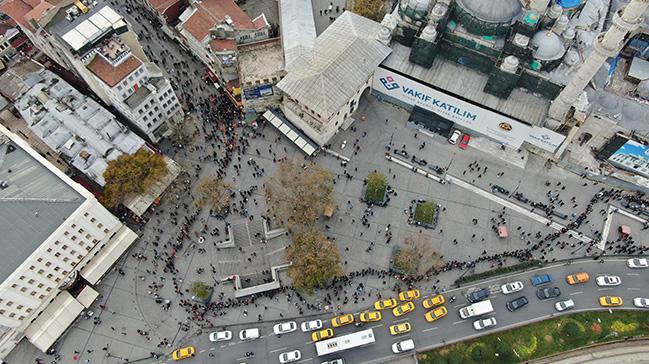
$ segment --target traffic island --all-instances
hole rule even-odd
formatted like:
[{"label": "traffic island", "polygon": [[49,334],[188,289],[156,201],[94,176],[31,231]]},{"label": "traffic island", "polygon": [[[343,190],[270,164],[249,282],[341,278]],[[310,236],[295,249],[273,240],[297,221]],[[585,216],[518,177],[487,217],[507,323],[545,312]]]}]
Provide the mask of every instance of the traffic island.
[{"label": "traffic island", "polygon": [[463,341],[418,354],[418,363],[425,364],[519,363],[560,353],[578,348],[616,341],[625,340],[642,337],[649,334],[649,315],[641,311],[611,311],[601,311],[577,313],[543,321],[501,332],[488,335],[472,340]]}]

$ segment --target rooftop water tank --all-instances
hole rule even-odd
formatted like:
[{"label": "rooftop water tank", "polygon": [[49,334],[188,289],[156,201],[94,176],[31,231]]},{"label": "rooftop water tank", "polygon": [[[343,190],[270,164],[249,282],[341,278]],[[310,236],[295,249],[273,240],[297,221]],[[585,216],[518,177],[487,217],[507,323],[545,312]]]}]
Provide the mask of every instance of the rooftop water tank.
[{"label": "rooftop water tank", "polygon": [[430,21],[436,22],[443,18],[446,14],[448,12],[448,8],[447,4],[439,2],[433,6],[433,7],[428,17]]},{"label": "rooftop water tank", "polygon": [[566,9],[570,9],[575,8],[581,5],[583,1],[581,0],[557,0],[557,4],[561,6],[562,8]]},{"label": "rooftop water tank", "polygon": [[434,25],[428,24],[423,30],[420,36],[421,39],[429,42],[433,42],[436,38],[437,36],[437,32]]}]

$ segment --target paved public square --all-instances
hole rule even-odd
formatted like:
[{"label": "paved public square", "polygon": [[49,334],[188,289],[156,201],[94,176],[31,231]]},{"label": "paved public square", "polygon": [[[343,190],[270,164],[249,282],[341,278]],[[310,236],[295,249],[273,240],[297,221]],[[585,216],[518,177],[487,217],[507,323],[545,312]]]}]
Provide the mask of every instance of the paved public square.
[{"label": "paved public square", "polygon": [[[387,273],[394,247],[402,244],[406,236],[419,233],[450,267],[447,271],[420,277],[412,283],[425,294],[450,288],[458,277],[533,258],[546,262],[600,254],[592,239],[605,228],[605,218],[612,219],[605,239],[616,241],[618,225],[630,225],[637,246],[649,246],[641,221],[618,213],[599,212],[610,208],[604,197],[597,201],[579,226],[555,239],[547,237],[577,218],[601,189],[611,189],[549,164],[537,156],[514,150],[503,151],[484,140],[475,140],[466,151],[448,143],[444,137],[421,132],[408,123],[408,112],[366,94],[361,100],[351,127],[335,136],[329,149],[350,160],[346,162],[322,150],[311,162],[270,125],[262,124],[257,132],[239,125],[233,129],[239,145],[226,153],[224,132],[217,130],[218,108],[202,107],[217,91],[200,80],[204,68],[136,14],[142,10],[136,5],[133,15],[122,12],[137,31],[150,32],[153,41],[147,42],[147,51],[180,85],[182,99],[196,106],[188,126],[192,141],[182,146],[167,141],[162,150],[181,164],[187,172],[178,179],[146,222],[134,227],[141,238],[98,287],[101,296],[94,305],[92,318],[80,318],[54,349],[60,356],[56,363],[91,363],[155,362],[150,353],[168,354],[175,348],[205,337],[210,328],[307,316],[325,313],[357,312],[370,306],[379,297],[390,296],[395,288],[406,288],[408,284]],[[328,290],[320,290],[310,296],[285,288],[268,296],[234,300],[233,283],[226,278],[237,274],[249,284],[265,282],[270,267],[285,264],[284,251],[291,238],[285,234],[261,243],[264,217],[270,218],[263,194],[263,182],[277,171],[279,161],[286,159],[299,164],[314,162],[334,174],[337,207],[332,218],[320,222],[322,229],[338,246],[349,282]],[[192,196],[200,179],[220,173],[235,187],[231,213],[224,221],[195,206]],[[369,207],[360,201],[365,176],[376,170],[386,175],[393,192],[387,207]],[[402,150],[446,169],[445,185],[385,158],[387,153]],[[408,209],[414,199],[433,200],[442,207],[436,229],[424,229],[408,224]],[[569,218],[547,221],[545,213],[490,190],[494,184],[548,205],[554,203]],[[198,279],[214,286],[213,307],[207,311],[192,306],[188,286]],[[32,363],[36,357],[53,361],[24,341],[6,361],[10,363]],[[235,234],[235,247],[219,247],[227,238],[227,223]],[[509,230],[508,238],[499,238],[491,225],[503,223]],[[291,286],[284,270],[279,277],[284,288]],[[360,224],[365,212],[370,226]],[[271,221],[270,229],[283,228]],[[411,159],[395,156],[409,164]],[[612,242],[607,252],[617,248]]]}]

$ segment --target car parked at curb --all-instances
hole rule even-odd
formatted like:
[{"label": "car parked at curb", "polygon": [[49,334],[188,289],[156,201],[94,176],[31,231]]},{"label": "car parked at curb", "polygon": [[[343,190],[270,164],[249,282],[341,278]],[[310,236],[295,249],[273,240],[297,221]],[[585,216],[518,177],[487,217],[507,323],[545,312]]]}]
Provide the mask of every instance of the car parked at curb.
[{"label": "car parked at curb", "polygon": [[560,312],[568,310],[574,308],[575,305],[573,300],[572,299],[568,299],[568,300],[557,302],[555,304],[555,309]]},{"label": "car parked at curb", "polygon": [[228,341],[232,339],[232,331],[228,330],[225,330],[221,331],[211,332],[208,337],[211,342],[215,342]]},{"label": "car parked at curb", "polygon": [[495,317],[490,317],[488,318],[480,319],[473,322],[473,325],[474,329],[479,331],[488,328],[496,326],[497,322]]}]

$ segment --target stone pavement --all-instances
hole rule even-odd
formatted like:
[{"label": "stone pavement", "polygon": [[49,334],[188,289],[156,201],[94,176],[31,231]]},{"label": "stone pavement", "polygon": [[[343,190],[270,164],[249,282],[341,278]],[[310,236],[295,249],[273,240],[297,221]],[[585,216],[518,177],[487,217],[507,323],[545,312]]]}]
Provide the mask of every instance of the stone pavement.
[{"label": "stone pavement", "polygon": [[[165,145],[163,150],[184,166],[188,173],[177,180],[145,225],[135,227],[141,238],[98,287],[101,296],[92,308],[101,323],[95,326],[91,320],[79,319],[55,348],[62,358],[57,363],[115,363],[142,358],[153,352],[167,353],[211,327],[281,319],[325,312],[356,312],[366,309],[377,297],[393,295],[393,288],[406,288],[405,284],[391,276],[362,275],[354,277],[352,285],[340,287],[338,295],[332,291],[319,291],[306,298],[289,291],[253,301],[230,301],[234,296],[233,284],[222,280],[233,274],[256,281],[263,278],[270,267],[284,262],[283,252],[291,237],[281,236],[261,245],[257,236],[262,216],[268,215],[262,188],[265,179],[277,170],[277,161],[285,158],[305,164],[304,157],[270,126],[262,126],[259,136],[247,137],[250,144],[245,154],[235,157],[228,167],[225,180],[234,186],[233,213],[224,220],[211,216],[208,211],[196,208],[192,196],[199,180],[216,174],[218,167],[210,155],[222,156],[222,149],[199,128],[205,121],[195,112],[197,134],[190,144],[180,149]],[[543,235],[555,231],[525,212],[506,208],[490,195],[474,192],[489,191],[493,183],[524,194],[532,200],[546,203],[558,193],[565,204],[564,212],[579,214],[591,198],[602,187],[529,155],[524,165],[506,162],[520,157],[515,150],[506,158],[495,157],[471,146],[466,151],[448,144],[443,136],[419,134],[407,121],[408,112],[364,94],[354,116],[357,122],[334,137],[330,149],[350,159],[347,164],[325,153],[320,153],[313,161],[334,174],[338,207],[331,219],[319,221],[323,230],[339,246],[346,274],[369,269],[387,270],[395,247],[402,244],[405,236],[421,233],[429,243],[429,249],[439,252],[445,261],[468,261],[483,256],[524,249],[537,242],[536,232]],[[406,150],[429,163],[447,168],[448,175],[463,180],[468,185],[442,184],[385,160],[386,146]],[[359,201],[365,177],[374,170],[384,173],[395,193],[386,207],[374,207],[368,217],[369,228],[359,223],[367,207]],[[202,322],[182,306],[180,301],[189,299],[188,287],[197,279],[214,286],[214,302],[233,304],[229,308],[210,311]],[[408,208],[415,199],[432,199],[443,207],[435,231],[408,225]],[[493,269],[498,264],[486,262],[469,269],[448,271],[416,284],[426,294],[450,287],[458,276]],[[539,259],[552,260],[593,254],[575,237],[562,236],[558,245],[532,254]],[[11,364],[32,362],[45,357],[24,341],[6,362]],[[576,230],[591,237],[604,225],[604,216],[596,212],[607,207],[606,203],[597,203],[587,222]],[[173,43],[159,38],[153,45],[152,58],[162,48],[187,61],[191,69],[203,69]],[[164,244],[177,239],[186,216],[195,215],[197,220],[189,227],[183,247],[171,251]],[[635,237],[642,236],[640,222],[614,213],[610,231],[629,219]],[[506,220],[511,236],[501,240],[492,229],[493,221]],[[234,248],[219,248],[216,243],[225,240],[226,223],[232,226],[236,244]],[[176,275],[164,270],[161,258],[173,253]],[[283,271],[279,277],[284,285],[291,283]],[[504,265],[516,263],[517,259],[501,259]],[[392,237],[389,242],[385,235],[389,224]],[[362,283],[362,294],[352,297]],[[475,161],[482,171],[468,166]],[[557,219],[563,225],[569,221]],[[196,96],[187,91],[186,97]],[[210,94],[206,89],[200,95]]]},{"label": "stone pavement", "polygon": [[649,341],[645,340],[639,340],[596,346],[598,347],[588,348],[533,361],[530,364],[602,364],[625,363],[644,364],[649,363]]}]

